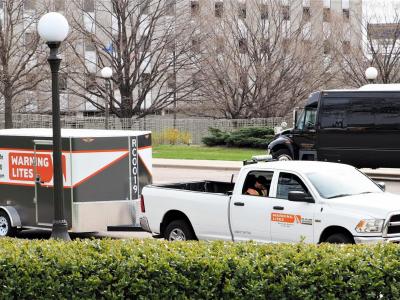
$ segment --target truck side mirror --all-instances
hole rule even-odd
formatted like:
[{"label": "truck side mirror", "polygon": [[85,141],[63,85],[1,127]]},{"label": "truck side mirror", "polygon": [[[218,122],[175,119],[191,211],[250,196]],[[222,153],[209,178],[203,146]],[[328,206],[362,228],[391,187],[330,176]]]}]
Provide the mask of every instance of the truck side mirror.
[{"label": "truck side mirror", "polygon": [[305,193],[301,191],[290,191],[288,194],[288,199],[289,201],[300,202],[314,203],[314,199],[312,197]]},{"label": "truck side mirror", "polygon": [[385,191],[386,187],[384,182],[377,182],[376,184],[380,187],[382,191]]}]

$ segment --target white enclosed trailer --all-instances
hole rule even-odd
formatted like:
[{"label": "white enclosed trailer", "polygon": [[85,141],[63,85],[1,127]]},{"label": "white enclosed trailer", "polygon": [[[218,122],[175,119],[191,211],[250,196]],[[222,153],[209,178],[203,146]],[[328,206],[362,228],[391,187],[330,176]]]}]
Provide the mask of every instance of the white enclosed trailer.
[{"label": "white enclosed trailer", "polygon": [[[105,231],[108,227],[125,225],[132,226],[138,225],[137,210],[140,193],[143,186],[152,182],[152,162],[151,133],[146,131],[62,129],[62,163],[63,169],[65,214],[70,232],[88,232]],[[0,235],[11,235],[19,228],[38,228],[51,229],[54,217],[53,188],[52,129],[12,129],[0,130]]]}]

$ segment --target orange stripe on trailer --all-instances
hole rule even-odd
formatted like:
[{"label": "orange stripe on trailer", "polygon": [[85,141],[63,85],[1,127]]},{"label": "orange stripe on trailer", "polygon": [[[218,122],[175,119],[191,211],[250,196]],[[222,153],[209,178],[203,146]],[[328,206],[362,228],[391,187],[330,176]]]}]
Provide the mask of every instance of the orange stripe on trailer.
[{"label": "orange stripe on trailer", "polygon": [[148,168],[144,161],[140,155],[139,153],[138,157],[140,161],[141,161],[149,175],[150,175],[151,179],[152,179],[153,176],[152,173]]},{"label": "orange stripe on trailer", "polygon": [[151,146],[145,146],[141,147],[138,147],[138,150],[150,149],[153,147]]},{"label": "orange stripe on trailer", "polygon": [[[123,148],[121,149],[114,149],[86,150],[80,150],[66,151],[62,151],[63,154],[74,153],[93,153],[100,152],[98,153],[109,152],[124,152],[129,150],[127,148]],[[0,148],[0,151],[19,151],[30,152],[34,152],[34,149],[22,148]],[[45,150],[39,149],[41,150],[36,150],[36,152],[53,152],[53,150]]]}]

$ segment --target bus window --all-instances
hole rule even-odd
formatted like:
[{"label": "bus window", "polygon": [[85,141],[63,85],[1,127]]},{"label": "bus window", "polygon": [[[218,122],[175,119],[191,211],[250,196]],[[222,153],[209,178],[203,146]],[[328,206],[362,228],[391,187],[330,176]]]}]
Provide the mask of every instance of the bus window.
[{"label": "bus window", "polygon": [[349,105],[349,100],[341,98],[325,98],[322,105],[321,110],[320,119],[321,127],[322,129],[343,128],[347,128],[346,113],[347,109],[348,111]]},{"label": "bus window", "polygon": [[316,115],[316,109],[307,109],[305,112],[305,117],[304,128],[309,130],[311,129],[315,129]]},{"label": "bus window", "polygon": [[400,99],[396,98],[388,98],[386,99],[381,99],[375,103],[376,107],[375,122],[376,129],[385,130],[400,130]]},{"label": "bus window", "polygon": [[347,112],[347,126],[355,128],[374,128],[374,106],[377,99],[365,98],[358,98],[356,99],[351,99],[351,103]]}]

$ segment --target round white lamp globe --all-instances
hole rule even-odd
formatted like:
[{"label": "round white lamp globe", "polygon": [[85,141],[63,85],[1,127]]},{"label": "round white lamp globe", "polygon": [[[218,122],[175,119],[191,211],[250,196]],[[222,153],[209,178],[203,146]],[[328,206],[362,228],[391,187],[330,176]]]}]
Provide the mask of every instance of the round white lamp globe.
[{"label": "round white lamp globe", "polygon": [[62,42],[67,36],[69,32],[69,25],[67,20],[62,14],[55,12],[51,12],[42,16],[39,21],[37,26],[38,32],[41,38],[48,42]]},{"label": "round white lamp globe", "polygon": [[367,80],[375,80],[378,76],[378,72],[376,68],[374,67],[370,67],[366,69],[365,74]]},{"label": "round white lamp globe", "polygon": [[112,77],[113,73],[111,68],[109,67],[106,67],[102,68],[101,72],[101,76],[104,78],[108,79]]}]

